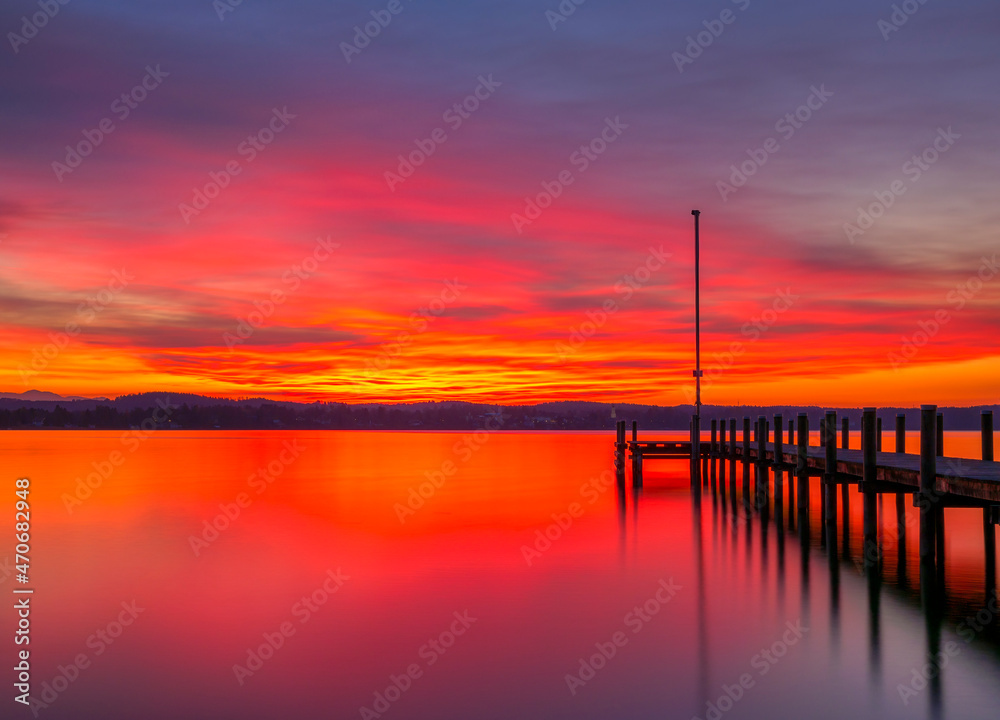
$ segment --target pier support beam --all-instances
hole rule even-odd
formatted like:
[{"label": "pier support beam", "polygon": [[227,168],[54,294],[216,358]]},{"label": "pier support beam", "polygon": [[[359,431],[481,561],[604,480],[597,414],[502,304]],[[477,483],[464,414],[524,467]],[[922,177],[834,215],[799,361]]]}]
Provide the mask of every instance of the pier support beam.
[{"label": "pier support beam", "polygon": [[827,549],[831,559],[837,555],[837,540],[836,536],[837,522],[837,500],[836,493],[837,485],[836,481],[837,465],[836,424],[836,411],[827,411],[824,425],[826,430],[825,445],[824,487],[825,508],[824,506]]},{"label": "pier support beam", "polygon": [[809,477],[807,467],[808,443],[809,438],[808,421],[808,415],[804,412],[797,415],[797,450],[796,473],[798,485],[798,496],[797,500],[798,520],[800,531],[800,535],[804,540],[808,540],[809,526],[808,512],[809,508]]},{"label": "pier support beam", "polygon": [[943,413],[937,413],[936,420],[936,454],[939,458],[944,456],[944,422]]},{"label": "pier support beam", "polygon": [[862,436],[863,474],[861,487],[863,494],[863,526],[864,566],[867,571],[878,566],[879,554],[877,543],[877,494],[873,489],[877,476],[876,454],[877,448],[876,408],[864,408],[862,420]]},{"label": "pier support beam", "polygon": [[624,421],[616,421],[616,436],[614,461],[616,476],[619,483],[624,483],[625,463],[625,444]]},{"label": "pier support beam", "polygon": [[[845,559],[851,557],[850,541],[851,529],[850,500],[850,486],[846,483],[840,484],[841,508],[842,537],[843,555]],[[849,418],[845,417],[841,419],[841,449],[846,450],[850,448]]]},{"label": "pier support beam", "polygon": [[[905,493],[896,493],[897,540],[899,553],[899,561],[901,565],[901,579],[905,580],[905,545],[906,539],[905,534],[906,530],[905,519]],[[900,412],[895,419],[895,453],[905,453],[906,447],[906,415]]]},{"label": "pier support beam", "polygon": [[[997,588],[996,573],[996,533],[993,514],[994,508],[987,507],[983,509],[983,521],[986,573],[986,590],[987,598],[990,599],[995,596]],[[981,415],[982,460],[987,461],[994,461],[994,445],[993,440],[994,428],[992,411],[983,411]]]},{"label": "pier support beam", "polygon": [[750,433],[751,421],[749,417],[743,417],[743,445],[742,449],[743,461],[743,491],[744,505],[750,507],[750,459],[751,437]]},{"label": "pier support beam", "polygon": [[[691,443],[692,457],[692,461],[700,464],[700,435],[701,431],[700,426],[700,416],[696,414],[697,415],[692,416],[692,438]],[[700,469],[698,467],[696,477],[699,484],[700,484],[700,477],[698,477]]]},{"label": "pier support beam", "polygon": [[737,443],[736,422],[736,418],[730,418],[730,454],[729,458],[730,466],[730,483],[731,501],[735,511],[736,485],[736,449]]},{"label": "pier support beam", "polygon": [[935,553],[936,505],[934,494],[935,488],[937,451],[936,432],[936,405],[921,405],[920,453],[920,473],[919,477],[920,495],[920,543],[919,552],[922,563],[930,562],[932,566]]}]

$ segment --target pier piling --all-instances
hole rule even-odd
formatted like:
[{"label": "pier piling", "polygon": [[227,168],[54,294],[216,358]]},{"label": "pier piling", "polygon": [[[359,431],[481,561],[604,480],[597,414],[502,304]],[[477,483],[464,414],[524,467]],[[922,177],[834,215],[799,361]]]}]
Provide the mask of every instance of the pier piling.
[{"label": "pier piling", "polygon": [[936,405],[921,405],[919,496],[920,494],[920,542],[919,553],[922,561],[933,560],[935,549],[935,524],[936,514],[934,504],[934,494],[936,474],[937,445],[936,438]]},{"label": "pier piling", "polygon": [[864,408],[862,422],[862,436],[861,440],[863,459],[863,474],[861,487],[863,494],[863,529],[864,565],[866,569],[874,567],[878,561],[877,534],[877,494],[874,489],[877,476],[876,454],[877,450],[877,433],[876,408]]}]

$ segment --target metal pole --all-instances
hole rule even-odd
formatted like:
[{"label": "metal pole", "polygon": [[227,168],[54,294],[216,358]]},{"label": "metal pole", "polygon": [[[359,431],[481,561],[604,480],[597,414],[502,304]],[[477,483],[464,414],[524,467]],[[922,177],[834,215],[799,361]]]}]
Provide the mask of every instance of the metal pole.
[{"label": "metal pole", "polygon": [[696,380],[696,416],[700,418],[701,398],[701,379],[702,375],[700,365],[700,210],[691,210],[695,220],[695,303],[696,347],[696,368],[694,373]]}]

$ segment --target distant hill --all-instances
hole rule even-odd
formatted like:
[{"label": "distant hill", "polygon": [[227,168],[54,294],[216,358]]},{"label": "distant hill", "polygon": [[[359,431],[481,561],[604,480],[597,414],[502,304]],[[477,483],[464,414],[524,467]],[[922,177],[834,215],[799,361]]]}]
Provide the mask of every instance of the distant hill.
[{"label": "distant hill", "polygon": [[[185,393],[152,392],[119,396],[115,399],[67,397],[40,391],[0,394],[0,428],[127,428],[140,425],[158,407],[175,407],[163,427],[193,429],[292,429],[470,430],[483,427],[488,417],[494,418],[498,405],[455,401],[350,404],[331,402],[304,403],[256,398],[224,398]],[[501,406],[504,429],[550,430],[605,430],[613,433],[616,420],[638,421],[640,432],[654,430],[686,430],[694,409],[692,405],[667,406],[583,401],[559,401],[534,404]],[[862,409],[809,406],[705,406],[701,407],[703,428],[709,432],[712,421],[737,419],[742,430],[742,418],[772,417],[780,412],[786,424],[800,412],[805,412],[813,429],[827,410],[834,409],[855,430],[859,429]],[[965,407],[941,407],[947,430],[979,430],[982,409],[1000,413],[1000,405]],[[907,429],[919,429],[919,408],[878,408],[885,433],[893,432],[896,413],[905,414]]]},{"label": "distant hill", "polygon": [[[86,400],[89,399],[77,396],[61,396],[55,393],[44,391],[34,390],[30,390],[22,393],[0,393],[0,399],[6,399],[30,401],[54,401],[77,400]],[[108,400],[105,398],[97,398],[97,400]]]}]

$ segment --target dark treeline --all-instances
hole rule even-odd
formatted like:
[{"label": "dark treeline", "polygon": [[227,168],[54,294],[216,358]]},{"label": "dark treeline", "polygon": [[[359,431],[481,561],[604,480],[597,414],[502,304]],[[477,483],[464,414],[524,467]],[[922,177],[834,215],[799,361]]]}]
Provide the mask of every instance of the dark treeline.
[{"label": "dark treeline", "polygon": [[[182,394],[149,393],[119,397],[115,400],[17,401],[10,399],[0,400],[0,429],[31,429],[48,428],[113,430],[139,427],[181,429],[309,429],[470,430],[485,427],[516,430],[602,430],[613,432],[617,420],[638,421],[640,431],[686,430],[694,408],[689,405],[670,407],[573,401],[516,406],[498,406],[460,402],[438,402],[352,405],[341,403],[318,402],[309,404],[251,399],[234,400]],[[702,406],[703,429],[709,431],[711,419],[737,418],[740,429],[743,417],[773,419],[774,413],[782,413],[785,424],[800,412],[807,412],[813,430],[827,408],[816,407]],[[978,430],[982,409],[999,410],[998,405],[966,408],[942,408],[947,430]],[[879,408],[885,432],[893,432],[896,412],[905,413],[909,430],[919,429],[919,409]],[[861,408],[839,408],[837,417],[847,417],[852,430],[860,427]]]},{"label": "dark treeline", "polygon": [[25,407],[14,409],[0,409],[0,429],[68,428],[73,429],[125,429],[139,427],[169,429],[376,429],[399,430],[463,430],[487,427],[494,429],[613,429],[614,423],[609,411],[564,414],[544,413],[534,408],[505,408],[459,404],[430,405],[418,408],[386,405],[366,406],[326,403],[307,405],[264,403],[257,405],[238,404],[193,406],[185,403],[167,409],[154,406],[120,409],[105,404],[91,409],[73,410],[57,404],[53,408]]}]

